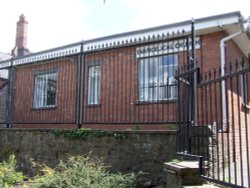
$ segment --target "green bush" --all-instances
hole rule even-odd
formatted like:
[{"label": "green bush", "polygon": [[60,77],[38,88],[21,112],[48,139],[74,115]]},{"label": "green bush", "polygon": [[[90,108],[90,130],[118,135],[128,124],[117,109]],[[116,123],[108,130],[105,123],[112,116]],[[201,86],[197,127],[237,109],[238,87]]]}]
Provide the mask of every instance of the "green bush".
[{"label": "green bush", "polygon": [[33,188],[98,188],[102,187],[109,188],[131,188],[136,187],[136,178],[134,174],[128,174],[124,175],[120,173],[114,174],[110,173],[101,161],[95,158],[89,157],[77,156],[75,157],[71,157],[65,162],[60,161],[60,163],[53,169],[47,166],[43,166],[42,175],[35,177],[33,181],[31,181],[29,186]]},{"label": "green bush", "polygon": [[81,129],[66,130],[58,129],[52,131],[53,134],[57,137],[62,137],[70,139],[77,139],[84,140],[88,138],[92,138],[109,137],[113,137],[119,140],[122,140],[127,138],[128,136],[128,134],[123,132],[117,133],[119,132],[106,131],[98,130],[94,130],[81,128]]},{"label": "green bush", "polygon": [[23,182],[24,177],[22,173],[23,172],[17,172],[16,169],[17,162],[15,157],[14,155],[10,155],[8,160],[1,163],[0,164],[0,187],[3,188],[10,188],[17,183],[19,183]]}]

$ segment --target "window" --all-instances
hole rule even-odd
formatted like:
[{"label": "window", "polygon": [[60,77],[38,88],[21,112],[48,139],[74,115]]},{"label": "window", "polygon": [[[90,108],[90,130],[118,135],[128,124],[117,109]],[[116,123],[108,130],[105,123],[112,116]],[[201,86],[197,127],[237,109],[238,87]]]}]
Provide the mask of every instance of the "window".
[{"label": "window", "polygon": [[34,102],[34,108],[39,108],[54,107],[56,103],[56,90],[57,78],[57,74],[55,73],[50,73],[48,74],[40,74],[35,76],[35,83]]},{"label": "window", "polygon": [[240,75],[240,79],[241,85],[240,83],[241,87],[241,93],[242,101],[242,105],[245,106],[247,105],[247,89],[248,91],[247,87],[248,89],[247,80],[247,75],[243,74]]},{"label": "window", "polygon": [[153,57],[142,59],[140,59],[139,64],[139,100],[142,101],[149,101],[170,100],[177,99],[177,82],[174,77],[175,73],[177,69],[177,54],[170,54],[172,55],[167,55],[163,56]]},{"label": "window", "polygon": [[95,105],[100,103],[100,66],[91,66],[93,67],[89,67],[89,72],[88,89],[88,104],[91,105]]}]

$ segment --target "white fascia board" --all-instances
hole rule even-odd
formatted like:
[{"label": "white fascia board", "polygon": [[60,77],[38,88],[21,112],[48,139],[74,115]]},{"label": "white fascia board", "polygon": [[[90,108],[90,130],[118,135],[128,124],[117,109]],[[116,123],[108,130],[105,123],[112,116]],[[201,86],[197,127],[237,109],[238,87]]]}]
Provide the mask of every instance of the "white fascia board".
[{"label": "white fascia board", "polygon": [[239,23],[237,24],[241,23],[238,21],[240,21],[238,16],[231,16],[233,17],[224,18],[220,18],[211,20],[203,21],[197,21],[195,25],[195,29],[198,31],[201,30],[205,30],[211,28],[217,28],[221,30],[226,26],[229,25]]}]

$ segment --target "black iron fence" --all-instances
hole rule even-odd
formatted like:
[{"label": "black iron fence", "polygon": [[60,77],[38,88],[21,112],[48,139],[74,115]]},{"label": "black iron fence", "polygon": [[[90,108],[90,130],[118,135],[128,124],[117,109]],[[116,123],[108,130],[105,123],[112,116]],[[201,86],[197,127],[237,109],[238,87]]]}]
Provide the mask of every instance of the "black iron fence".
[{"label": "black iron fence", "polygon": [[[175,73],[179,65],[187,64],[192,42],[190,36],[183,33],[178,33],[173,35],[164,34],[150,38],[142,38],[132,44],[122,44],[117,47],[112,47],[100,50],[98,49],[93,49],[87,52],[83,51],[83,43],[79,53],[74,55],[65,55],[58,58],[50,58],[47,60],[37,60],[30,63],[18,64],[17,60],[13,59],[11,65],[7,68],[7,76],[5,80],[8,87],[6,88],[5,113],[6,117],[1,117],[1,123],[9,126],[30,127],[43,127],[56,125],[60,125],[82,127],[100,125],[100,126],[119,125],[127,126],[148,125],[152,126],[161,125],[163,129],[168,124],[176,124],[176,118],[177,102],[179,93],[177,81],[175,78]],[[198,38],[196,42],[199,46]],[[2,69],[0,71],[6,71]]]},{"label": "black iron fence", "polygon": [[[202,177],[207,180],[232,187],[250,187],[250,158],[249,154],[250,128],[250,89],[249,85],[250,67],[250,60],[240,60],[223,67],[225,74],[221,75],[223,70],[219,69],[212,70],[199,76],[200,81],[197,86],[197,98],[195,107],[197,111],[197,116],[194,122],[189,121],[190,108],[189,103],[190,98],[188,94],[179,97],[179,110],[178,148],[179,153],[184,155],[197,157],[202,159],[201,166],[203,170]],[[179,78],[187,78],[186,82],[179,83],[180,90],[188,91],[190,87],[187,76],[194,75],[186,69],[183,74],[179,74]]]}]

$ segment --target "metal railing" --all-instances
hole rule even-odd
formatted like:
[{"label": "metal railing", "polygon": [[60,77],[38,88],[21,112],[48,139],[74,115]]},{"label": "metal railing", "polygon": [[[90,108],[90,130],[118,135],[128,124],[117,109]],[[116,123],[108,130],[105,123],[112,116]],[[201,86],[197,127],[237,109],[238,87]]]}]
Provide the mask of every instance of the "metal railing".
[{"label": "metal railing", "polygon": [[[202,178],[217,183],[232,187],[250,187],[250,153],[249,147],[250,135],[250,89],[249,85],[250,67],[250,60],[244,60],[236,61],[223,68],[225,72],[225,76],[221,76],[221,69],[215,69],[206,73],[200,74],[199,79],[200,81],[197,86],[197,99],[196,104],[197,114],[197,118],[195,122],[188,121],[189,110],[188,95],[179,96],[179,114],[178,118],[179,122],[178,137],[178,153],[185,155],[202,156],[203,162],[200,164],[203,169]],[[179,84],[180,91],[187,92],[189,88],[188,84],[183,82]],[[183,75],[191,77],[193,73],[184,68],[182,73],[179,74],[179,78]]]},{"label": "metal railing", "polygon": [[176,70],[180,64],[186,63],[191,43],[190,38],[183,33],[179,33],[173,36],[165,35],[144,39],[132,44],[122,44],[118,47],[103,49],[95,49],[85,52],[83,50],[83,43],[81,48],[77,48],[76,54],[65,54],[65,56],[55,57],[51,55],[50,59],[35,59],[35,62],[29,62],[22,64],[15,64],[16,60],[9,61],[8,69],[1,68],[8,71],[8,85],[6,97],[6,118],[1,123],[9,126],[28,127],[43,127],[57,125],[64,125],[72,128],[77,127],[100,125],[135,125],[159,125],[176,124],[176,109],[178,94],[177,81],[174,76]]}]

